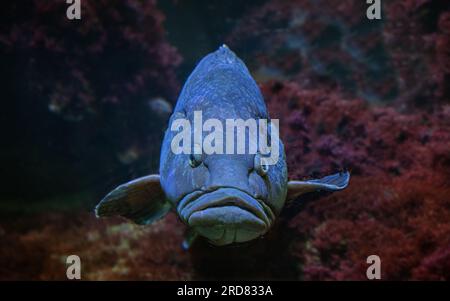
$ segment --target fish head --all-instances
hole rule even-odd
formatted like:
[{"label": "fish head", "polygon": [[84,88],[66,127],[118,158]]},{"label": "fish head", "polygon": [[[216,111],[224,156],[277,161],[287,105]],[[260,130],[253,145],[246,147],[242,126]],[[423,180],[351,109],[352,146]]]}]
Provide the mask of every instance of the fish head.
[{"label": "fish head", "polygon": [[[287,187],[287,171],[283,145],[279,144],[279,151],[280,157],[276,164],[262,167],[259,153],[253,154],[215,154],[196,156],[185,154],[174,154],[166,142],[162,146],[160,173],[162,187],[183,222],[216,245],[224,245],[252,240],[263,235],[269,230],[284,204]],[[166,131],[166,139],[170,139],[171,133]]]}]

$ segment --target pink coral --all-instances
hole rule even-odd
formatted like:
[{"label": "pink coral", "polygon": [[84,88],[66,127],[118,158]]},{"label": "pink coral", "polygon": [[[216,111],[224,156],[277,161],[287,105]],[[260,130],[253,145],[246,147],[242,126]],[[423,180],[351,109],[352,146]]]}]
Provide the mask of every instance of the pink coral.
[{"label": "pink coral", "polygon": [[[434,113],[419,112],[412,114],[399,113],[391,108],[371,108],[361,100],[344,99],[333,91],[302,90],[296,83],[271,82],[261,86],[273,118],[280,118],[282,138],[285,144],[290,177],[296,178],[327,174],[340,168],[349,168],[353,175],[349,188],[344,191],[310,202],[290,220],[289,225],[300,239],[293,239],[294,253],[302,264],[302,278],[311,280],[340,279],[365,279],[366,257],[372,254],[380,255],[383,265],[383,279],[448,279],[449,275],[445,267],[438,269],[436,264],[446,258],[445,248],[449,245],[450,230],[449,175],[450,117],[445,106]],[[285,210],[296,210],[292,205]]]}]

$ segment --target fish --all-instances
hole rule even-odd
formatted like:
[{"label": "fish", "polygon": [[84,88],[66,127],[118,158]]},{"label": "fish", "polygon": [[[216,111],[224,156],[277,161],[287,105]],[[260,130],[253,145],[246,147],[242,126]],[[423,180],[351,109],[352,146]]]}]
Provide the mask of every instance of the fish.
[{"label": "fish", "polygon": [[[302,180],[289,180],[285,153],[281,138],[277,146],[278,159],[270,165],[261,152],[227,153],[211,153],[195,151],[196,144],[192,152],[173,152],[173,141],[177,133],[173,128],[175,121],[180,120],[195,121],[195,112],[201,112],[203,118],[214,119],[224,122],[228,119],[254,120],[271,120],[268,113],[261,91],[242,60],[224,44],[217,50],[206,55],[197,65],[184,84],[168,124],[161,147],[159,173],[141,177],[119,186],[106,195],[95,208],[96,217],[121,216],[141,225],[150,225],[173,210],[190,231],[182,246],[187,249],[199,235],[205,238],[213,245],[222,246],[247,242],[263,237],[271,228],[287,201],[295,201],[303,194],[318,191],[341,191],[349,185],[350,172],[342,171],[318,179]],[[274,139],[276,130],[269,127],[267,140]],[[246,133],[248,143],[255,143],[250,136]]]}]

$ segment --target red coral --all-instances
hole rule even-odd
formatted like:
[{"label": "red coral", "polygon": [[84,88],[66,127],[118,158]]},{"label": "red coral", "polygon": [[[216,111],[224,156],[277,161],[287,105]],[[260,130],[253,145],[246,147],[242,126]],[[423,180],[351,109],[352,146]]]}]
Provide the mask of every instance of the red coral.
[{"label": "red coral", "polygon": [[0,280],[45,280],[66,279],[66,265],[65,261],[68,255],[75,254],[80,257],[82,264],[82,279],[89,280],[100,280],[104,279],[117,280],[173,280],[190,278],[192,267],[189,262],[189,254],[183,251],[180,244],[182,240],[183,227],[173,214],[149,228],[142,227],[118,220],[99,221],[91,214],[70,213],[72,214],[56,213],[39,214],[20,219],[14,223],[5,223],[5,232],[0,234],[1,244],[11,246],[0,250]]},{"label": "red coral", "polygon": [[281,135],[285,144],[290,177],[295,178],[327,174],[341,168],[349,168],[353,175],[348,189],[310,203],[290,221],[290,225],[296,232],[293,243],[298,260],[302,263],[303,270],[302,278],[311,280],[338,279],[365,279],[366,259],[369,255],[376,254],[382,258],[382,279],[446,279],[450,276],[445,267],[438,269],[437,265],[449,255],[440,249],[448,247],[450,237],[449,164],[450,128],[448,110],[444,107],[435,113],[402,114],[391,108],[370,108],[361,100],[345,100],[332,91],[302,90],[296,83],[271,82],[261,86],[273,118],[280,118]]},{"label": "red coral", "polygon": [[432,280],[448,280],[447,275],[450,275],[450,245],[442,247],[423,259],[421,265],[413,271],[413,276],[415,279]]},{"label": "red coral", "polygon": [[[445,1],[421,0],[383,2],[383,21],[366,22],[364,1],[269,0],[239,22],[230,37],[230,46],[238,53],[244,53],[258,81],[276,76],[280,80],[265,82],[262,87],[272,118],[280,118],[281,134],[285,144],[290,178],[310,178],[332,173],[339,169],[351,169],[352,178],[346,190],[309,201],[307,197],[287,205],[274,228],[264,238],[248,245],[215,248],[200,240],[189,253],[181,250],[183,226],[173,214],[145,229],[115,220],[102,222],[78,212],[2,217],[0,243],[11,247],[0,249],[0,279],[65,279],[65,256],[75,253],[82,257],[85,279],[189,279],[234,278],[331,280],[366,279],[366,258],[374,253],[382,259],[381,275],[384,280],[407,279],[450,280],[450,112],[449,99],[450,15]],[[83,22],[65,20],[65,5],[55,1],[28,0],[4,5],[10,27],[1,30],[2,70],[13,70],[14,76],[5,75],[2,79],[27,101],[20,104],[45,119],[32,118],[21,110],[19,122],[10,120],[7,125],[27,125],[31,142],[22,148],[5,151],[18,156],[8,162],[34,166],[38,175],[9,166],[8,183],[23,183],[34,199],[39,191],[78,189],[85,178],[109,182],[100,171],[114,169],[110,155],[128,146],[122,157],[138,157],[142,150],[154,149],[147,159],[156,158],[161,133],[153,130],[151,134],[136,121],[150,119],[142,106],[149,96],[171,96],[177,89],[174,69],[179,62],[178,53],[165,41],[162,23],[164,17],[153,1],[83,1]],[[77,132],[66,123],[56,123],[34,108],[43,106],[66,117],[84,117],[94,112],[98,119],[94,122],[80,123]],[[50,165],[38,150],[49,131],[57,138],[46,143],[57,145],[58,152],[44,154],[60,160]],[[81,152],[86,171],[67,172],[70,161],[79,169]],[[392,106],[375,106],[370,103],[391,100]],[[37,120],[47,125],[35,132]],[[60,148],[71,155],[59,159]],[[34,160],[25,160],[31,149]],[[4,105],[17,109],[13,101]]]},{"label": "red coral", "polygon": [[[302,90],[298,84],[274,82],[262,86],[263,91],[273,118],[279,118],[290,166],[295,166],[292,176],[310,175],[316,172],[323,172],[332,170],[338,167],[345,167],[353,170],[354,174],[372,175],[381,172],[392,175],[414,174],[414,168],[419,165],[429,167],[434,162],[439,165],[446,162],[445,158],[437,159],[444,156],[446,146],[445,142],[450,140],[450,134],[448,130],[448,112],[430,113],[420,112],[416,114],[400,114],[391,108],[370,108],[361,100],[344,100],[336,93],[332,91]],[[304,165],[298,166],[298,160],[302,161]],[[430,152],[430,147],[436,151]],[[319,162],[320,168],[316,167]]]}]

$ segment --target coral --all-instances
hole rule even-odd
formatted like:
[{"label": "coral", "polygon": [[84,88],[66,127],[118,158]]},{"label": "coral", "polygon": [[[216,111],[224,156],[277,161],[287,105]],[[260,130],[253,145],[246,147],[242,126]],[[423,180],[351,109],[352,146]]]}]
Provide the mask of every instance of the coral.
[{"label": "coral", "polygon": [[[116,0],[83,1],[82,22],[65,19],[66,5],[59,1],[26,0],[2,5],[4,26],[0,29],[0,70],[5,89],[3,106],[2,127],[7,129],[0,155],[4,170],[2,201],[9,200],[14,212],[0,211],[0,279],[65,280],[65,257],[74,253],[81,257],[83,280],[149,279],[154,280],[249,279],[366,280],[367,256],[377,254],[382,260],[382,280],[450,280],[450,84],[450,15],[448,2],[435,0],[383,1],[383,21],[367,21],[365,1],[335,0],[270,0],[246,6],[228,39],[229,46],[243,58],[260,84],[272,118],[280,119],[280,131],[286,150],[290,178],[307,179],[349,169],[352,175],[349,188],[333,194],[314,193],[288,203],[271,231],[262,239],[238,246],[215,247],[199,239],[188,252],[181,249],[184,227],[173,213],[149,227],[136,226],[119,219],[96,220],[91,208],[103,194],[118,184],[156,169],[163,124],[158,115],[165,116],[179,89],[175,74],[180,62],[180,54],[166,41],[163,24],[164,16],[154,1]],[[222,16],[239,4],[199,8],[203,4],[186,3],[199,15],[223,9]],[[199,24],[212,24],[214,29],[232,27],[234,22],[222,23],[215,13]],[[204,44],[192,46],[186,53],[196,57]],[[90,206],[88,214],[77,207],[78,203]],[[188,39],[179,45],[193,44]]]},{"label": "coral", "polygon": [[75,254],[80,257],[82,270],[82,279],[87,280],[142,280],[146,279],[161,280],[172,280],[190,278],[191,267],[188,260],[188,254],[181,249],[180,245],[183,229],[173,214],[149,228],[140,227],[118,219],[102,222],[95,219],[92,214],[74,212],[70,214],[64,213],[41,214],[20,218],[13,225],[9,223],[3,223],[3,231],[0,237],[3,246],[8,245],[12,246],[0,249],[0,279],[7,280],[44,280],[65,279],[67,265],[65,261],[68,255]]},{"label": "coral", "polygon": [[12,58],[16,64],[14,72],[21,74],[21,81],[25,90],[30,89],[29,93],[39,100],[48,101],[48,109],[74,119],[83,118],[84,115],[100,110],[105,103],[142,102],[153,95],[175,98],[178,86],[173,69],[180,63],[180,57],[175,49],[166,42],[162,25],[165,16],[156,8],[156,1],[83,1],[82,6],[82,20],[69,21],[66,17],[67,4],[56,1],[41,1],[29,0],[18,3],[5,3],[4,12],[11,20],[4,21],[11,26],[4,27],[0,34],[0,43],[3,54]]},{"label": "coral", "polygon": [[[268,106],[273,118],[279,118],[288,157],[288,166],[294,166],[292,176],[312,175],[316,172],[328,171],[341,167],[350,168],[355,175],[374,175],[382,171],[388,175],[416,174],[417,166],[430,167],[440,161],[445,161],[441,156],[445,156],[448,146],[445,142],[450,141],[448,106],[443,106],[434,113],[419,112],[415,114],[399,114],[394,108],[371,108],[364,101],[356,99],[342,99],[340,95],[332,90],[303,90],[296,83],[270,82],[262,87]],[[304,165],[297,165],[300,160]]]},{"label": "coral", "polygon": [[81,276],[83,280],[194,280],[217,279],[292,279],[297,274],[293,259],[289,254],[288,241],[285,236],[280,239],[283,229],[274,230],[270,236],[278,236],[275,240],[269,237],[265,240],[259,240],[249,245],[225,247],[215,247],[203,240],[197,240],[189,251],[185,251],[181,245],[184,235],[185,227],[173,213],[149,227],[137,226],[121,219],[112,219],[98,220],[90,213],[75,210],[70,212],[58,212],[27,215],[8,214],[8,218],[2,217],[0,227],[0,242],[4,247],[0,248],[0,280],[65,280],[67,265],[65,261],[68,255],[77,254],[81,261]]},{"label": "coral", "polygon": [[382,263],[382,279],[387,280],[425,279],[448,279],[449,274],[445,264],[437,268],[438,263],[443,263],[447,255],[443,250],[448,250],[450,227],[448,220],[450,213],[447,196],[450,191],[449,187],[444,189],[431,181],[414,181],[401,178],[392,181],[380,179],[378,184],[375,179],[355,177],[348,191],[310,204],[292,220],[290,225],[306,240],[296,243],[295,251],[303,266],[303,278],[311,280],[344,280],[349,279],[364,280],[367,266],[364,259],[373,254],[380,256]]},{"label": "coral", "polygon": [[369,21],[366,17],[367,4],[363,1],[321,1],[303,0],[289,1],[272,0],[245,16],[228,39],[229,44],[238,51],[242,50],[257,77],[288,78],[298,82],[305,88],[337,87],[340,91],[351,97],[361,97],[370,102],[379,103],[390,103],[395,101],[397,105],[406,108],[422,105],[427,107],[434,103],[448,103],[449,99],[448,87],[449,37],[448,23],[449,4],[441,1],[428,0],[420,1],[383,1],[382,20]]},{"label": "coral", "polygon": [[65,255],[76,254],[82,258],[84,279],[144,279],[163,280],[186,279],[253,279],[364,280],[366,276],[366,258],[373,254],[380,256],[382,263],[382,280],[422,279],[427,280],[449,280],[448,264],[450,240],[450,185],[450,153],[450,110],[447,105],[434,112],[399,113],[391,108],[372,108],[360,99],[345,99],[330,90],[303,90],[296,82],[266,82],[261,87],[273,118],[280,118],[281,135],[285,144],[290,178],[308,178],[334,172],[339,168],[349,168],[352,172],[351,182],[346,190],[329,195],[313,194],[287,204],[273,229],[263,239],[242,245],[226,247],[213,247],[203,240],[198,240],[188,252],[181,249],[184,227],[173,213],[150,227],[136,226],[118,219],[108,220],[95,220],[92,214],[78,212],[50,213],[1,219],[0,238],[2,244],[15,248],[0,248],[0,276],[4,279],[65,279]]},{"label": "coral", "polygon": [[297,83],[281,82],[269,82],[261,86],[273,118],[280,118],[280,132],[286,148],[290,178],[297,178],[319,176],[344,168],[350,169],[353,174],[349,188],[341,192],[307,203],[298,211],[295,202],[285,209],[292,217],[287,220],[289,227],[294,230],[293,251],[302,268],[301,279],[324,280],[365,279],[366,259],[371,254],[379,255],[382,260],[382,276],[384,280],[407,279],[449,279],[448,266],[440,264],[447,258],[450,233],[449,167],[450,128],[448,106],[441,107],[434,113],[417,112],[408,114],[398,112],[392,108],[371,108],[363,100],[343,98],[331,90],[303,90]]},{"label": "coral", "polygon": [[[179,89],[175,71],[181,60],[178,51],[167,42],[163,25],[165,16],[158,8],[155,0],[145,1],[134,0],[94,1],[81,1],[81,20],[68,20],[66,16],[67,3],[56,0],[46,1],[26,0],[18,2],[8,2],[2,7],[3,25],[0,30],[0,79],[5,87],[2,111],[1,127],[9,129],[3,138],[11,142],[3,149],[1,156],[6,164],[5,168],[12,171],[5,181],[8,188],[8,197],[34,199],[64,192],[80,191],[102,177],[108,183],[111,172],[116,177],[139,176],[157,166],[161,138],[166,121],[150,104],[153,99],[160,98],[173,103]],[[21,162],[20,167],[13,162]]]},{"label": "coral", "polygon": [[449,267],[450,259],[450,245],[447,245],[440,248],[422,260],[421,265],[417,268],[413,270],[413,278],[417,279],[430,280],[448,280],[447,275],[450,275],[450,265]]}]

